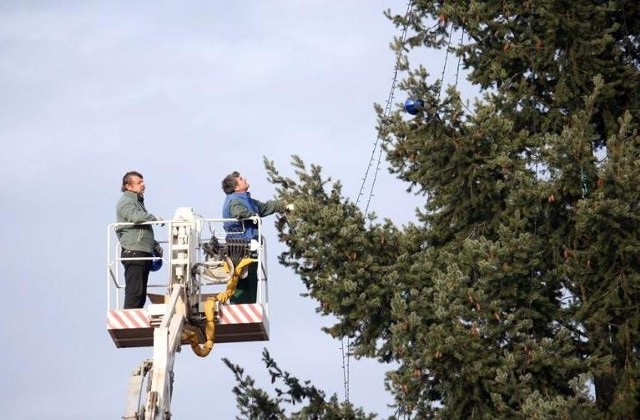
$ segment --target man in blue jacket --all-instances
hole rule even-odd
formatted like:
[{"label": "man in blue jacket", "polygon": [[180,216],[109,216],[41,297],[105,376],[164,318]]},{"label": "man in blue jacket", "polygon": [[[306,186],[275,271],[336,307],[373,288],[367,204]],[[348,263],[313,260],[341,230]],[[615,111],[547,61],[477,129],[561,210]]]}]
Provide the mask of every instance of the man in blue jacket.
[{"label": "man in blue jacket", "polygon": [[[123,193],[116,206],[117,223],[126,222],[135,224],[116,228],[116,232],[122,249],[121,255],[122,259],[139,258],[151,258],[154,251],[158,257],[162,257],[163,250],[159,243],[155,240],[152,225],[139,224],[144,222],[162,220],[147,211],[144,205],[144,196],[145,186],[143,177],[138,171],[129,171],[123,176],[121,189]],[[124,309],[144,307],[146,299],[146,292],[151,263],[151,259],[123,260],[122,263],[125,269],[125,286]]]},{"label": "man in blue jacket", "polygon": [[[277,200],[271,200],[264,202],[253,199],[248,191],[250,185],[247,179],[240,175],[239,171],[234,171],[225,177],[222,182],[222,188],[226,195],[222,212],[224,220],[234,218],[239,220],[224,222],[224,228],[227,234],[227,239],[243,239],[249,241],[254,239],[259,241],[257,225],[251,220],[240,220],[255,216],[264,217],[275,213],[293,210],[293,205],[289,205]],[[257,264],[251,264],[248,268],[248,273],[247,277],[239,281],[235,293],[230,299],[230,303],[255,303],[257,295]]]}]

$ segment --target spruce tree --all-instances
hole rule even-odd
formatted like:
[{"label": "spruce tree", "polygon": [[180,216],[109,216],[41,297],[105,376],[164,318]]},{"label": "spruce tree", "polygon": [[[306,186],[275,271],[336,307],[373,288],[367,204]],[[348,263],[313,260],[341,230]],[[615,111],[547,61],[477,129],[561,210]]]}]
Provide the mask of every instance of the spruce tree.
[{"label": "spruce tree", "polygon": [[[390,171],[407,184],[407,191],[425,198],[413,222],[401,227],[363,212],[342,193],[341,183],[323,175],[320,167],[293,157],[294,177],[281,176],[272,161],[264,163],[280,198],[296,204],[296,210],[278,223],[279,238],[288,248],[278,259],[300,277],[321,314],[334,315],[338,321],[326,331],[336,338],[349,337],[355,357],[374,357],[382,363],[396,362],[387,374],[387,384],[395,398],[399,416],[418,418],[640,418],[640,347],[640,137],[638,133],[640,78],[640,6],[637,1],[439,1],[414,1],[408,15],[386,15],[399,27],[406,27],[411,35],[392,44],[397,51],[406,54],[401,67],[405,76],[399,87],[407,96],[424,100],[424,112],[409,117],[401,108],[387,116],[378,108],[381,134]],[[424,65],[411,63],[412,51],[446,48],[457,55],[470,80],[481,92],[471,105],[454,86],[444,87]],[[464,43],[452,45],[452,34],[463,35]]]}]

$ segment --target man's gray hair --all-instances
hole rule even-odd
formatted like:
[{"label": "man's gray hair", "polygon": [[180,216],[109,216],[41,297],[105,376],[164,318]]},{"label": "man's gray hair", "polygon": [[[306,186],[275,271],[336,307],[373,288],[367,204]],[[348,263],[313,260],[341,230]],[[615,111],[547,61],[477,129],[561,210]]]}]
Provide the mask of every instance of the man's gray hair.
[{"label": "man's gray hair", "polygon": [[233,193],[237,184],[237,180],[240,175],[239,171],[234,171],[226,176],[222,181],[222,189],[227,195]]}]

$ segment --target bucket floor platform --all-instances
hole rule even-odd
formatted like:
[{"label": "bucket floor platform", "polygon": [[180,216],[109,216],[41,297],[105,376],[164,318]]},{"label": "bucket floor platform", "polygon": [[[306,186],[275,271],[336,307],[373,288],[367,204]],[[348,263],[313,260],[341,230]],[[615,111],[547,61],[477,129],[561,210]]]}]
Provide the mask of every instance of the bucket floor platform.
[{"label": "bucket floor platform", "polygon": [[[214,344],[222,343],[252,341],[268,341],[268,327],[262,304],[236,304],[234,305],[221,305],[216,323]],[[117,348],[140,347],[153,347],[154,330],[151,326],[147,310],[143,309],[130,309],[110,310],[107,314],[107,328]]]}]

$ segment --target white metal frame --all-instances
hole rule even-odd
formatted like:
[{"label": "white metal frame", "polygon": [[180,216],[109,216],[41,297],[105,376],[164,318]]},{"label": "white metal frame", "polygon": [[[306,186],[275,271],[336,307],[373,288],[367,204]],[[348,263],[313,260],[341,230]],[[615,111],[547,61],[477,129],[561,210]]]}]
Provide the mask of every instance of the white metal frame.
[{"label": "white metal frame", "polygon": [[[211,235],[216,235],[220,243],[224,243],[226,234],[223,228],[223,223],[234,219],[205,219],[197,215],[189,208],[179,208],[172,220],[149,222],[143,224],[168,228],[168,241],[158,241],[164,246],[163,265],[162,269],[168,272],[166,283],[150,282],[149,287],[165,287],[169,298],[165,303],[148,305],[147,312],[153,329],[153,361],[146,360],[132,375],[129,382],[129,393],[124,419],[142,419],[143,414],[145,420],[162,420],[171,418],[170,408],[173,383],[173,369],[176,353],[181,346],[182,332],[190,312],[195,309],[201,313],[201,294],[208,294],[214,285],[202,282],[192,270],[195,265],[201,263],[203,256],[202,245],[210,240]],[[121,310],[125,285],[122,264],[121,249],[114,230],[118,227],[133,223],[114,223],[109,225],[107,235],[107,310]],[[268,337],[269,319],[266,255],[266,245],[262,236],[262,222],[260,218],[255,218],[260,239],[257,251],[258,267],[257,273],[258,277],[257,303],[263,307],[264,325]],[[141,406],[142,385],[148,373],[147,392],[143,410]],[[209,229],[209,237],[203,238],[203,229],[206,225]],[[211,227],[220,225],[220,232]]]},{"label": "white metal frame", "polygon": [[[121,254],[121,248],[114,230],[118,227],[130,225],[134,223],[113,223],[108,226],[107,233],[106,281],[107,311],[123,309],[124,290],[125,285]],[[169,236],[169,240],[160,238],[157,231],[155,237],[164,248],[163,265],[159,272],[150,274],[148,288],[150,293],[155,289],[165,292],[172,282],[172,274],[170,268],[171,262],[170,258],[177,247],[171,244],[170,235],[172,230],[180,222],[172,220],[144,222],[142,225],[152,225],[154,229],[161,228],[168,231],[165,237]],[[196,248],[190,258],[189,264],[200,263],[203,257],[201,246],[209,240],[212,235],[216,236],[221,243],[225,242],[225,233],[223,227],[223,222],[236,221],[238,219],[204,218],[199,217],[198,222],[202,224],[197,233],[197,241]],[[266,244],[262,234],[262,220],[257,218],[258,232],[261,239],[257,253],[259,263],[257,303],[261,303],[268,317],[268,281]],[[199,287],[202,294],[213,289],[210,284],[200,282]],[[166,273],[166,277],[162,278],[158,273]]]}]

